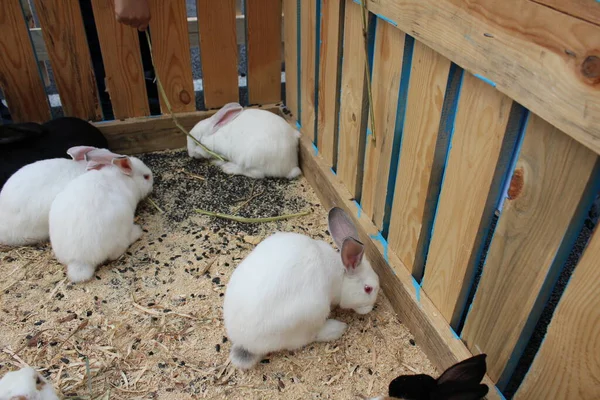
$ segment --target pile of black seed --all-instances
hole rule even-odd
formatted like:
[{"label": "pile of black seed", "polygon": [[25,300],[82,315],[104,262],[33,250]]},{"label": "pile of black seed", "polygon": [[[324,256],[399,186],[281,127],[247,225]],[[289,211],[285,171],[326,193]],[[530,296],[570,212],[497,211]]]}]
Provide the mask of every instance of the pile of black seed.
[{"label": "pile of black seed", "polygon": [[[251,194],[258,195],[236,213],[237,216],[249,218],[262,218],[300,212],[310,209],[312,205],[302,198],[286,195],[292,187],[298,183],[284,179],[266,179],[256,180],[241,176],[224,174],[219,168],[211,165],[208,161],[190,158],[185,150],[146,154],[139,157],[154,173],[154,188],[150,196],[165,213],[163,217],[173,225],[177,225],[193,216],[197,215],[196,208],[212,212],[231,214],[234,207],[241,205],[243,201],[250,198]],[[211,216],[211,227],[228,228],[233,231],[242,231],[248,234],[256,234],[260,224],[245,224]],[[156,213],[156,209],[148,202],[143,202],[140,206],[140,213]],[[204,178],[203,181],[189,174]]]}]

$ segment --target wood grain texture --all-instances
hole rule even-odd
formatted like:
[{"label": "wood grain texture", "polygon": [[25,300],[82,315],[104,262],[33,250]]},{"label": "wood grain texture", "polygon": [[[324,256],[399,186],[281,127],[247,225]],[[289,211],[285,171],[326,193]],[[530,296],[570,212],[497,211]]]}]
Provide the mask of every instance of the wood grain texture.
[{"label": "wood grain texture", "polygon": [[461,337],[472,351],[488,353],[488,373],[493,380],[499,380],[513,352],[545,281],[550,276],[549,271],[555,260],[558,249],[575,214],[580,200],[586,188],[597,158],[594,153],[538,117],[531,115],[517,165],[514,182],[518,183],[518,189],[512,191],[513,198],[507,199],[491,244],[476,295],[466,321]]},{"label": "wood grain texture", "polygon": [[313,143],[316,134],[315,125],[315,120],[316,116],[315,107],[316,51],[316,25],[317,21],[316,14],[316,0],[305,0],[301,2],[301,15],[300,24],[301,46],[300,87],[301,96],[300,105],[300,122],[303,128],[302,132],[309,135]]},{"label": "wood grain texture", "polygon": [[284,28],[284,59],[285,63],[286,91],[286,96],[285,103],[287,107],[291,112],[295,119],[299,119],[298,106],[298,45],[297,41],[298,37],[298,25],[297,0],[283,0]]},{"label": "wood grain texture", "polygon": [[534,400],[547,398],[592,400],[600,398],[600,292],[597,287],[600,280],[600,269],[597,264],[600,257],[600,233],[597,228],[586,249],[582,258],[578,264],[556,309],[542,345],[526,377],[515,397],[516,400]]},{"label": "wood grain texture", "polygon": [[500,154],[511,107],[511,100],[482,81],[469,74],[465,74],[456,116],[455,127],[438,205],[433,235],[431,240],[423,282],[423,288],[446,319],[452,326],[456,327],[468,292],[474,264],[474,258],[478,248],[480,225],[485,210]]},{"label": "wood grain texture", "polygon": [[[145,117],[128,119],[124,121],[99,122],[95,124],[102,132],[109,142],[109,149],[118,153],[127,154],[136,154],[173,149],[186,148],[186,137],[175,125],[170,115],[149,118]],[[217,110],[197,111],[179,114],[178,119],[182,126],[189,131],[200,121],[213,115]],[[279,114],[279,108],[274,105],[265,105],[260,108]]]},{"label": "wood grain texture", "polygon": [[500,91],[593,150],[600,154],[600,104],[597,100],[600,92],[600,27],[527,0],[500,1],[489,0],[372,0],[367,2],[370,10],[395,22],[399,28],[468,71],[486,77],[495,83]]},{"label": "wood grain texture", "polygon": [[197,0],[198,27],[200,36],[200,49],[202,56],[202,69],[205,104],[206,108],[218,108],[230,102],[239,102],[238,75],[238,50],[236,40],[236,0],[222,0],[218,2],[207,0]]},{"label": "wood grain texture", "polygon": [[406,117],[402,134],[402,142],[388,237],[389,246],[399,257],[415,276],[422,277],[425,247],[430,235],[429,229],[431,220],[434,216],[435,207],[426,207],[432,201],[434,186],[439,187],[444,158],[436,159],[436,144],[438,140],[438,133],[442,136],[446,132],[439,132],[445,93],[449,75],[450,61],[421,43],[415,40],[407,103]]},{"label": "wood grain texture", "polygon": [[[189,39],[187,29],[187,18],[186,3],[179,0],[150,0],[150,4],[152,17],[150,21],[150,30],[152,41],[152,52],[157,72],[172,108],[173,112],[190,112],[196,110],[191,64]],[[160,95],[161,109],[163,113],[169,112]]]},{"label": "wood grain texture", "polygon": [[345,0],[330,0],[322,2],[321,17],[321,28],[319,68],[318,107],[317,128],[318,148],[320,153],[331,167],[335,167],[337,160],[337,147],[339,104],[339,93],[341,81],[341,57],[344,10]]},{"label": "wood grain texture", "polygon": [[[382,289],[392,305],[399,318],[410,330],[416,341],[439,370],[443,370],[460,360],[464,360],[472,355],[460,339],[456,338],[444,319],[423,291],[416,292],[414,282],[408,270],[393,252],[389,252],[384,240],[379,240],[379,230],[365,213],[357,214],[355,206],[348,191],[338,175],[332,174],[328,165],[320,155],[315,157],[309,135],[303,134],[300,143],[300,165],[304,175],[317,194],[323,206],[327,208],[338,206],[344,209],[356,226],[360,239],[365,243],[365,254],[379,276]],[[487,375],[483,380],[491,389],[486,398],[492,400],[500,399]]]},{"label": "wood grain texture", "polygon": [[3,92],[14,122],[46,122],[51,116],[47,98],[39,72],[33,49],[29,38],[28,29],[24,19],[19,0],[8,0],[3,5],[3,9],[0,15],[0,54],[0,87]]},{"label": "wood grain texture", "polygon": [[346,0],[344,30],[344,42],[342,68],[338,145],[338,155],[337,172],[353,197],[359,198],[361,190],[362,162],[364,156],[367,115],[367,102],[364,39],[362,32],[362,14],[361,6],[351,0]]},{"label": "wood grain texture", "polygon": [[260,104],[275,103],[281,100],[281,26],[282,0],[246,0],[247,41],[248,75],[248,95],[250,104]]},{"label": "wood grain texture", "polygon": [[382,231],[384,217],[393,145],[395,134],[398,101],[404,51],[405,33],[384,21],[378,21],[376,28],[372,81],[373,107],[374,111],[377,141],[367,140],[364,170],[364,174],[361,204],[364,212],[371,217],[377,227]]},{"label": "wood grain texture", "polygon": [[115,16],[114,0],[92,0],[92,4],[105,71],[105,82],[110,95],[114,114],[116,119],[145,116],[150,115],[144,75],[141,59],[138,34],[136,29],[117,22]]},{"label": "wood grain texture", "polygon": [[77,117],[87,120],[101,120],[101,114],[97,89],[81,13],[79,2],[52,0],[34,0],[35,7],[40,23],[42,32],[47,49],[63,110],[65,115]]},{"label": "wood grain texture", "polygon": [[567,14],[587,21],[600,26],[600,3],[596,0],[529,0],[544,5],[556,10]]}]

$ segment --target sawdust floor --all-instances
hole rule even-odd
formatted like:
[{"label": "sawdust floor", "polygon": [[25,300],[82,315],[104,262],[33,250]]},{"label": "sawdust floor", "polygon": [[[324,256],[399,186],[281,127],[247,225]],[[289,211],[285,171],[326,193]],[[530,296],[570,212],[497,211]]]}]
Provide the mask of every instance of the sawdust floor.
[{"label": "sawdust floor", "polygon": [[[435,369],[395,315],[387,299],[381,294],[375,310],[366,316],[336,310],[333,315],[349,324],[349,330],[337,342],[312,344],[300,351],[274,354],[250,371],[241,372],[227,365],[229,347],[222,319],[222,299],[227,281],[235,267],[260,240],[276,230],[293,231],[328,240],[326,211],[304,178],[293,182],[282,180],[253,181],[243,177],[229,177],[205,163],[188,158],[184,151],[147,154],[142,157],[155,174],[155,186],[151,198],[157,206],[146,200],[140,204],[136,215],[146,234],[120,259],[99,269],[93,281],[75,285],[67,282],[64,268],[54,260],[49,245],[0,250],[0,376],[27,363],[41,370],[65,398],[161,399],[223,398],[232,399],[353,399],[387,393],[388,382],[401,373],[435,373]],[[241,206],[238,214],[247,217],[264,217],[313,210],[308,216],[284,221],[261,224],[243,224],[197,214],[195,208],[230,213]]]}]

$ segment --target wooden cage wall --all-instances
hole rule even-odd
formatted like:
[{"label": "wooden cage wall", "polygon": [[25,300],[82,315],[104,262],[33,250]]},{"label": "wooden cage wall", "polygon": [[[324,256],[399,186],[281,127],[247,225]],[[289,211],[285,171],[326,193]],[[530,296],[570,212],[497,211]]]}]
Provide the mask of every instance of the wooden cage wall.
[{"label": "wooden cage wall", "polygon": [[[379,273],[385,293],[431,359],[442,369],[473,354],[488,353],[488,382],[494,388],[487,398],[501,398],[560,275],[600,186],[600,4],[594,0],[367,0],[367,31],[363,37],[361,0],[283,0],[286,74],[286,104],[302,134],[302,170],[326,206],[339,205],[351,212],[367,245],[367,254]],[[521,399],[592,399],[600,397],[600,233],[594,232],[560,299],[543,341],[513,398]],[[375,132],[370,122],[367,77],[371,77]]]},{"label": "wooden cage wall", "polygon": [[[600,4],[593,0],[367,0],[367,50],[363,36],[360,0],[246,0],[244,17],[236,0],[197,0],[197,19],[187,18],[184,0],[150,0],[153,18],[150,25],[156,68],[180,121],[188,129],[215,111],[197,111],[189,47],[199,45],[202,56],[203,96],[208,109],[239,99],[237,43],[246,43],[248,52],[247,79],[249,102],[280,113],[281,62],[285,60],[286,116],[303,132],[300,149],[303,172],[326,206],[339,205],[351,213],[387,296],[428,356],[441,369],[478,352],[488,353],[488,384],[498,386],[487,397],[500,399],[570,252],[587,212],[600,189]],[[115,120],[104,122],[78,2],[58,0],[5,0],[0,18],[0,85],[14,121],[44,121],[51,118],[42,61],[52,67],[64,114],[96,121],[114,150],[132,154],[185,146],[185,137],[176,129],[161,100],[162,115],[150,116],[136,31],[115,22],[112,0],[91,0]],[[544,340],[515,396],[519,399],[559,398],[588,399],[600,397],[600,267],[600,235],[595,231],[560,298]],[[371,130],[366,76],[371,77],[375,130]],[[40,25],[33,26],[24,6],[33,1]]]}]

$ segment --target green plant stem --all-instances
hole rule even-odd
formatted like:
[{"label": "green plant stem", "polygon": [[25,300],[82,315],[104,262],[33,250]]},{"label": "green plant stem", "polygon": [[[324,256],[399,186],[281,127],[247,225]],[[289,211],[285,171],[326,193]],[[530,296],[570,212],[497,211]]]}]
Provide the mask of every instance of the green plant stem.
[{"label": "green plant stem", "polygon": [[158,88],[165,104],[176,126],[185,134],[189,137],[206,152],[215,158],[219,159],[221,161],[227,161],[223,156],[210,150],[194,137],[180,124],[172,110],[171,106],[165,91],[160,80],[156,66],[154,62],[152,51],[152,47],[149,32],[147,29],[145,32],[148,45],[150,50],[151,60],[153,65]]},{"label": "green plant stem", "polygon": [[368,41],[367,18],[367,11],[366,0],[360,0],[362,8],[362,25],[364,41],[365,53],[365,65],[367,78],[366,80],[367,84],[368,100],[369,110],[371,126],[372,140],[376,142],[375,123],[375,118],[374,114],[372,93],[369,60]]},{"label": "green plant stem", "polygon": [[272,217],[258,218],[247,218],[243,217],[211,212],[206,210],[196,209],[195,211],[201,214],[221,218],[231,220],[243,223],[262,223],[271,222],[288,219],[292,218],[305,216],[313,212],[310,210],[299,213],[294,214],[290,214]]}]

